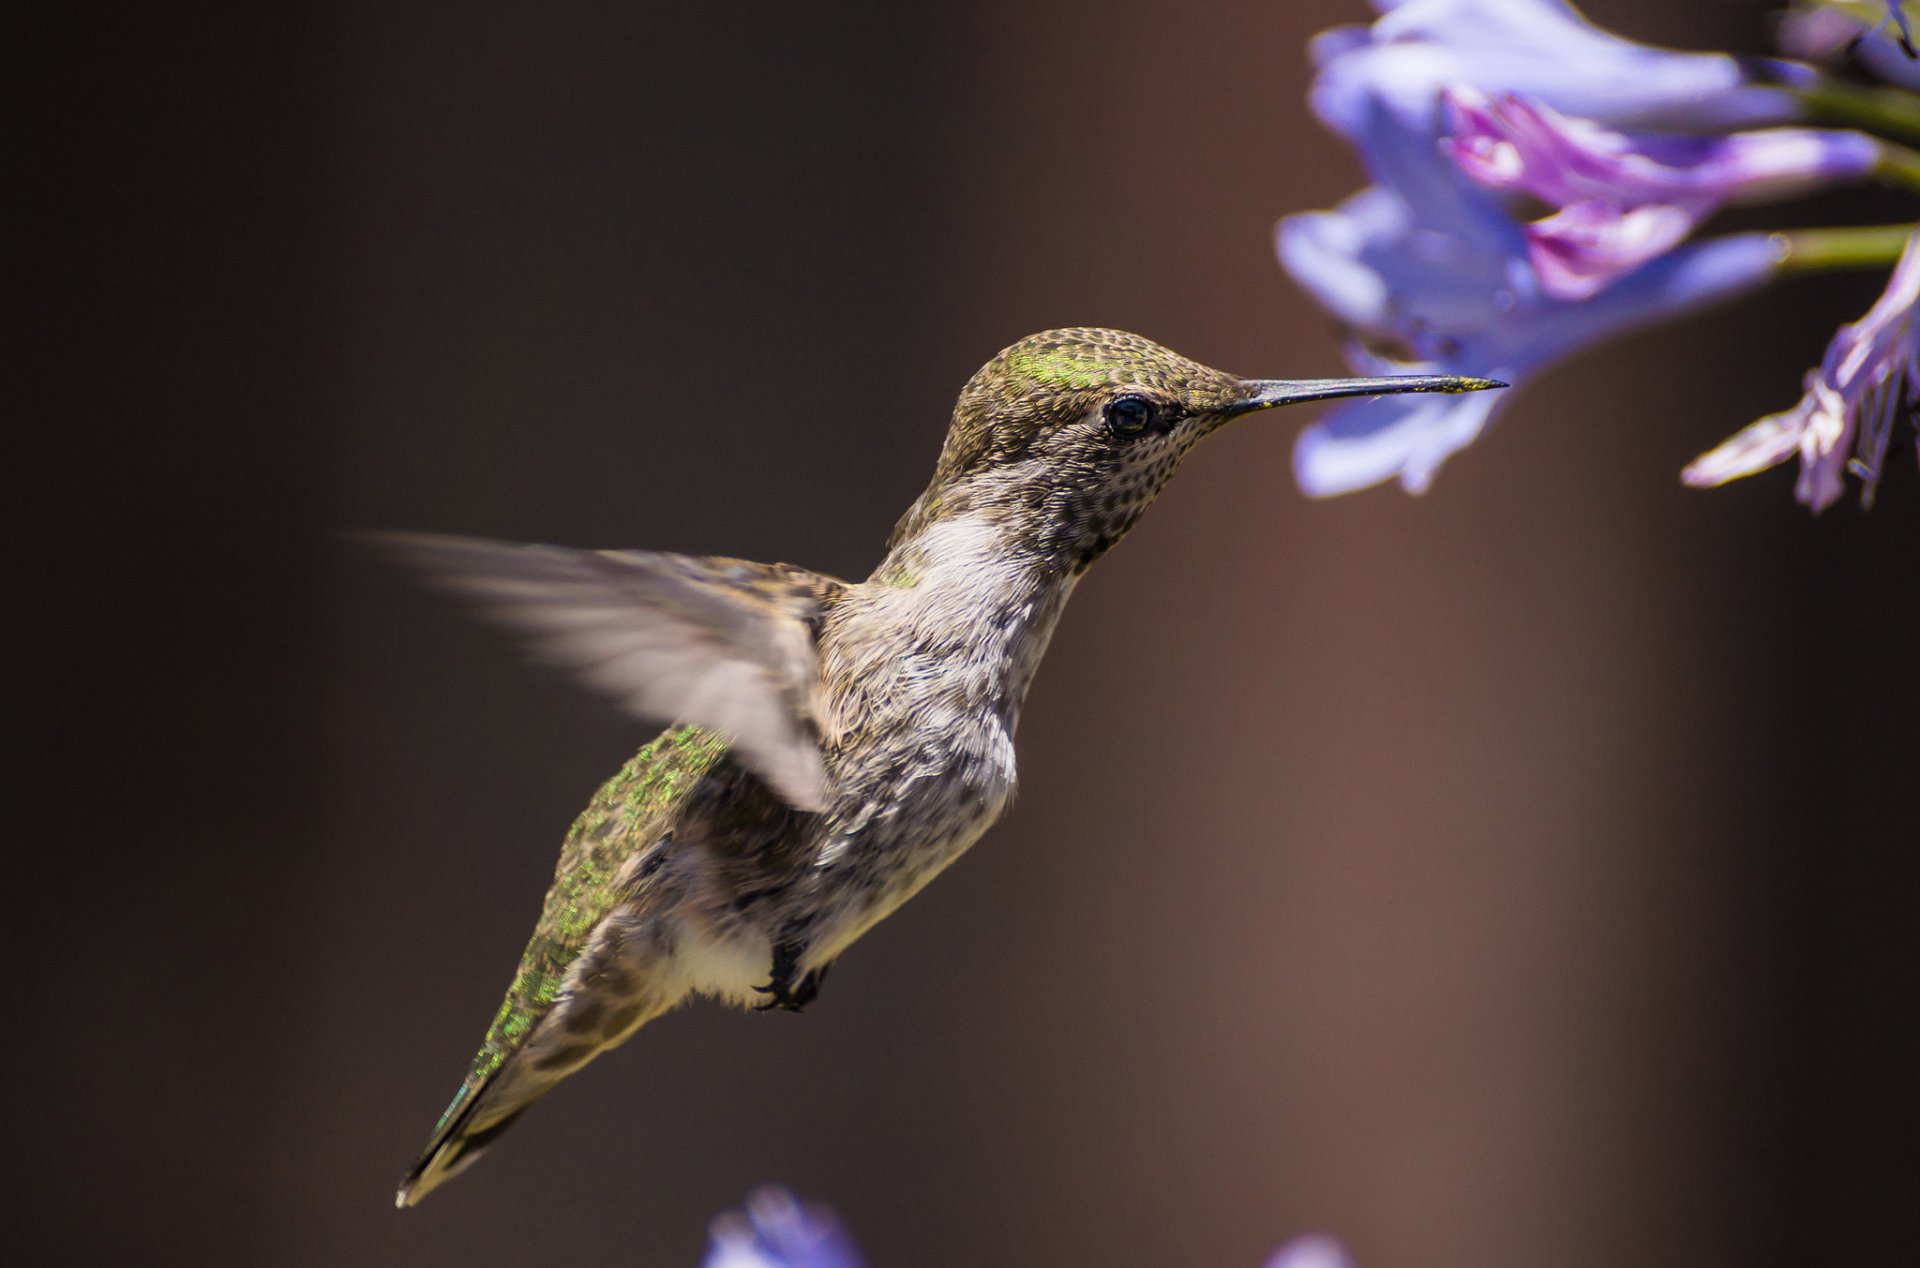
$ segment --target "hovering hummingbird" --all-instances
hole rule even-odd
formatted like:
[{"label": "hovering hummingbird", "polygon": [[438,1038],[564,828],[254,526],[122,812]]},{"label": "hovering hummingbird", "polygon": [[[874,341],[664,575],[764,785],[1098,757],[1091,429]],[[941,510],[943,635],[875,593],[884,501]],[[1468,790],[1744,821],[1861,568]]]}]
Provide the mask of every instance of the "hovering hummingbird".
[{"label": "hovering hummingbird", "polygon": [[387,538],[416,562],[644,719],[670,725],[602,787],[569,831],[537,926],[471,1071],[398,1191],[398,1206],[412,1205],[465,1166],[559,1081],[693,994],[760,1009],[799,1010],[813,1000],[836,957],[970,847],[1006,808],[1015,786],[1014,730],[1030,680],[1076,581],[1131,528],[1196,442],[1239,416],[1295,402],[1407,392],[1465,392],[1505,386],[1486,379],[1428,376],[1290,381],[1242,379],[1198,364],[1134,334],[1086,327],[1035,334],[998,353],[962,389],[932,481],[898,523],[871,578],[850,583],[791,565],[631,551],[590,551],[405,533]]}]

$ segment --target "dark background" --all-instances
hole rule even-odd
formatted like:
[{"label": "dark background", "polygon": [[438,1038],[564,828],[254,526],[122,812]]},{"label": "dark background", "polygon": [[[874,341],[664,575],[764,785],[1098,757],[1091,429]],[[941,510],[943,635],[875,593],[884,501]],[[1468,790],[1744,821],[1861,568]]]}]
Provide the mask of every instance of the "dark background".
[{"label": "dark background", "polygon": [[[32,77],[17,115],[21,414],[13,419],[6,789],[14,899],[8,1260],[54,1264],[693,1265],[709,1214],[774,1178],[843,1210],[876,1266],[1246,1264],[1300,1230],[1338,1232],[1366,1268],[1893,1263],[1920,1244],[1915,641],[1920,482],[1903,453],[1870,515],[1850,504],[1810,521],[1781,472],[1712,494],[1679,487],[1681,463],[1752,417],[1789,404],[1832,329],[1871,302],[1877,277],[1799,281],[1731,311],[1628,341],[1536,384],[1427,494],[1307,501],[1287,474],[1296,414],[1245,425],[1199,452],[1139,533],[1079,592],[1025,717],[1022,802],[976,853],[858,947],[804,1019],[689,1009],[569,1083],[473,1171],[413,1213],[388,1203],[496,1007],[572,814],[644,735],[594,699],[520,662],[508,642],[337,534],[373,525],[776,558],[861,576],[930,468],[956,388],[997,347],[1055,324],[1117,324],[1248,375],[1336,373],[1335,334],[1272,260],[1271,224],[1357,186],[1356,164],[1305,112],[1305,38],[1365,13],[1358,2],[1167,4],[331,5],[44,12],[14,47]],[[1607,25],[1669,44],[1762,47],[1764,5],[1592,3]],[[1829,200],[1834,216],[1912,214]]]}]

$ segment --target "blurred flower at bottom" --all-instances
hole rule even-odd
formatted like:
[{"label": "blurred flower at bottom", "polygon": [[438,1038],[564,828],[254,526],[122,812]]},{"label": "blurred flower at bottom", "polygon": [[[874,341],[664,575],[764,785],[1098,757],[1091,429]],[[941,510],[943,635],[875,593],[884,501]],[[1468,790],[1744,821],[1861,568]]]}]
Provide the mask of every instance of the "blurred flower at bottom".
[{"label": "blurred flower at bottom", "polygon": [[1298,1237],[1286,1243],[1267,1261],[1265,1268],[1354,1268],[1353,1262],[1339,1242],[1327,1236],[1315,1234]]},{"label": "blurred flower at bottom", "polygon": [[865,1268],[865,1261],[831,1209],[815,1204],[803,1204],[787,1189],[769,1185],[750,1194],[742,1210],[723,1213],[710,1227],[710,1245],[702,1268]]},{"label": "blurred flower at bottom", "polygon": [[[743,1210],[726,1212],[712,1223],[710,1248],[701,1268],[865,1268],[865,1262],[831,1210],[821,1205],[801,1203],[788,1189],[769,1185],[750,1194]],[[1304,1235],[1282,1245],[1263,1268],[1355,1268],[1339,1242],[1323,1235]]]}]

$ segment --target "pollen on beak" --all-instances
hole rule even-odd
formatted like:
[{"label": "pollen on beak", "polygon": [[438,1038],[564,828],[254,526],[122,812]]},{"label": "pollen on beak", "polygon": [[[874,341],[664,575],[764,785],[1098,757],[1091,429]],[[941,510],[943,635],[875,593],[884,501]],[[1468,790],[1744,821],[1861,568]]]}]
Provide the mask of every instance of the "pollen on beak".
[{"label": "pollen on beak", "polygon": [[1226,418],[1279,406],[1329,399],[1409,393],[1459,393],[1504,388],[1509,384],[1493,379],[1448,375],[1410,375],[1398,376],[1296,380],[1243,380],[1240,385],[1246,395],[1219,412]]}]

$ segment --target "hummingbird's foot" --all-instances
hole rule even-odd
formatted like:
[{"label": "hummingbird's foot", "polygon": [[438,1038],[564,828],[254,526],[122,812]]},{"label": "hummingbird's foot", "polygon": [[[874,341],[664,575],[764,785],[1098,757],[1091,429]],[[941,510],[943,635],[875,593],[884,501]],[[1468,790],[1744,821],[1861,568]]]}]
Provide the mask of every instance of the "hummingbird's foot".
[{"label": "hummingbird's foot", "polygon": [[799,960],[805,949],[805,943],[790,941],[778,944],[775,948],[769,984],[752,988],[759,993],[770,997],[755,1007],[757,1011],[779,1010],[797,1012],[802,1010],[816,998],[829,966],[810,971],[796,979]]}]

